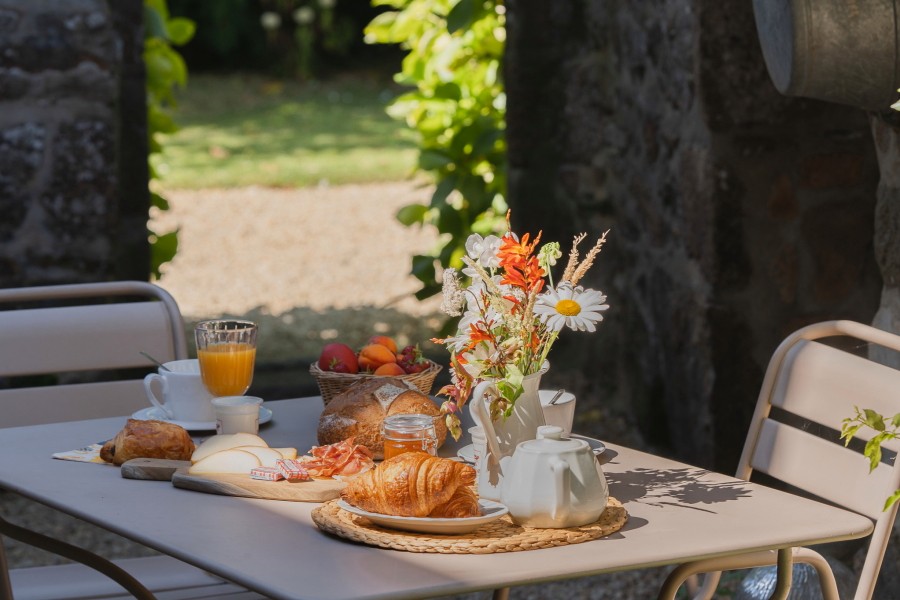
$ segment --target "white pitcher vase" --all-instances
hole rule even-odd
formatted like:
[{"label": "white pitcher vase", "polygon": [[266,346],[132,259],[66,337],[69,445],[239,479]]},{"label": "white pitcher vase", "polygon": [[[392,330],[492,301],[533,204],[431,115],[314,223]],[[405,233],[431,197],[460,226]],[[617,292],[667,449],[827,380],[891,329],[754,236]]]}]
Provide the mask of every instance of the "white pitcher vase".
[{"label": "white pitcher vase", "polygon": [[541,376],[550,368],[546,362],[539,371],[525,377],[522,382],[523,392],[515,401],[512,413],[508,418],[491,419],[486,393],[491,389],[496,394],[496,381],[492,380],[484,381],[477,385],[473,391],[470,406],[471,415],[476,425],[482,428],[485,439],[483,443],[486,447],[474,449],[481,458],[477,463],[478,477],[478,493],[480,497],[499,501],[503,476],[501,464],[501,460],[506,457],[511,457],[520,442],[536,439],[537,427],[545,425],[539,394]]}]

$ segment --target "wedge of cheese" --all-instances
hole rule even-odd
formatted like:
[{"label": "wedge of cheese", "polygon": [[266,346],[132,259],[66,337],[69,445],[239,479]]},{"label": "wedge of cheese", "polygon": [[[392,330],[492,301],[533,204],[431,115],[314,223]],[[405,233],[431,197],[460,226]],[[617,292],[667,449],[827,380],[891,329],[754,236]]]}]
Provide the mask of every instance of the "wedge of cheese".
[{"label": "wedge of cheese", "polygon": [[276,449],[265,447],[242,446],[235,449],[253,454],[261,461],[261,466],[272,467],[276,467],[276,461],[284,457],[280,451]]},{"label": "wedge of cheese", "polygon": [[263,465],[261,461],[254,453],[236,449],[227,449],[207,456],[193,464],[188,470],[188,474],[207,474],[220,473],[249,474],[250,470]]},{"label": "wedge of cheese", "polygon": [[191,462],[196,463],[211,455],[221,451],[235,448],[243,446],[264,447],[268,447],[268,444],[263,439],[256,435],[247,433],[237,433],[233,434],[225,434],[213,436],[202,443],[196,448],[191,457]]},{"label": "wedge of cheese", "polygon": [[292,459],[292,460],[297,458],[298,454],[297,448],[273,448],[281,454],[283,458],[288,459]]}]

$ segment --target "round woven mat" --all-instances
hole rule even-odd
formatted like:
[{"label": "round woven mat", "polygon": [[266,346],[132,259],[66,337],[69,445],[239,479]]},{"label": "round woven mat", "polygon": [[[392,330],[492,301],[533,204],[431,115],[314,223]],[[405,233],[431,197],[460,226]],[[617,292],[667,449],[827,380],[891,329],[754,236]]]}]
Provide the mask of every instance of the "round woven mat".
[{"label": "round woven mat", "polygon": [[579,543],[596,539],[612,534],[622,528],[627,520],[627,513],[621,503],[610,496],[606,510],[596,522],[584,526],[558,529],[546,529],[525,527],[514,524],[508,515],[484,525],[470,533],[459,535],[444,535],[413,533],[379,527],[365,518],[340,509],[336,500],[326,502],[312,511],[312,518],[320,529],[340,537],[378,547],[420,553],[484,554],[519,551],[553,547]]}]

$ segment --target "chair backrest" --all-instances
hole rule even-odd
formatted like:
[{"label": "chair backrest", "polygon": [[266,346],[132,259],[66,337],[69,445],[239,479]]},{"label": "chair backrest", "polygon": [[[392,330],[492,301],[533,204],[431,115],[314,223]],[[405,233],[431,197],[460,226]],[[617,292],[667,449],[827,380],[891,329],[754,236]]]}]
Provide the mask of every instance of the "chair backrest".
[{"label": "chair backrest", "polygon": [[[862,324],[848,321],[832,321],[811,325],[797,331],[782,342],[769,363],[737,473],[738,478],[749,479],[754,471],[761,472],[808,493],[872,518],[876,523],[855,598],[871,598],[898,506],[882,511],[885,501],[900,485],[900,460],[881,465],[870,474],[868,459],[863,456],[860,448],[845,447],[839,436],[843,419],[854,416],[856,407],[873,409],[889,418],[900,411],[900,371],[817,340],[841,336],[870,351],[876,346],[900,352],[900,337]],[[900,450],[900,440],[883,443],[883,448],[895,452]],[[876,433],[863,428],[856,436],[868,441]]]},{"label": "chair backrest", "polygon": [[[165,290],[145,282],[117,282],[18,288],[0,290],[0,378],[9,378],[14,387],[0,390],[0,427],[6,427],[130,414],[148,405],[142,383],[143,374],[154,368],[142,351],[163,362],[187,357],[183,322],[177,304]],[[86,371],[99,372],[98,382],[48,384],[42,375],[72,379],[71,374]]]}]

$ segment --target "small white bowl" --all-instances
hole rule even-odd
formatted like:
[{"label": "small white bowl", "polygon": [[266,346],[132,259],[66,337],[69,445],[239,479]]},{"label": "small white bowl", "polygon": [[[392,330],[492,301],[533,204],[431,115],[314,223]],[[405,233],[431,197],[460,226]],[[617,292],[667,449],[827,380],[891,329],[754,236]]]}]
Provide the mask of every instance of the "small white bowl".
[{"label": "small white bowl", "polygon": [[539,394],[542,410],[546,424],[557,426],[563,429],[563,435],[568,436],[571,432],[574,416],[576,404],[576,399],[573,393],[566,392],[558,399],[556,403],[551,405],[550,401],[556,394],[558,390],[540,390]]}]

